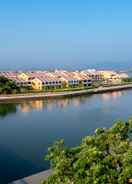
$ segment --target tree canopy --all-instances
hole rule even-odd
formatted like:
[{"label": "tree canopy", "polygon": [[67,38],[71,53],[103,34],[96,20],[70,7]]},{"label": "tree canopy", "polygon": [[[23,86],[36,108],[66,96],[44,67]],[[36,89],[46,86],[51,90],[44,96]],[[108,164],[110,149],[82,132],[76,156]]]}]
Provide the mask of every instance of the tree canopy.
[{"label": "tree canopy", "polygon": [[2,93],[8,94],[19,91],[19,87],[17,86],[15,82],[5,77],[1,76],[0,77],[0,94],[4,94]]},{"label": "tree canopy", "polygon": [[128,122],[124,122],[120,121],[116,123],[109,129],[98,128],[93,135],[88,136],[84,138],[81,143],[78,147],[66,147],[63,140],[56,141],[53,146],[48,149],[48,154],[45,158],[51,161],[51,168],[53,173],[46,181],[42,181],[42,184],[124,184],[131,183],[132,179],[132,119],[129,119]]},{"label": "tree canopy", "polygon": [[132,82],[132,77],[128,77],[130,78],[125,78],[124,77],[123,82],[130,83]]}]

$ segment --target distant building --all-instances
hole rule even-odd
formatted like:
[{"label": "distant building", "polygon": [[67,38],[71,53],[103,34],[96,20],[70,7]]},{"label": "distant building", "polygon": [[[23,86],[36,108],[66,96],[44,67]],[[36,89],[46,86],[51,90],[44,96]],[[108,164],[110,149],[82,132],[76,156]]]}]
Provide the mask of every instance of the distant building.
[{"label": "distant building", "polygon": [[125,73],[121,73],[119,74],[121,79],[125,79],[129,78],[129,75]]},{"label": "distant building", "polygon": [[26,76],[27,75],[23,73],[21,74],[17,73],[19,72],[14,72],[8,71],[6,72],[0,72],[0,76],[6,77],[7,78],[13,81],[19,86],[25,87],[30,86],[31,86],[31,80],[30,82]]},{"label": "distant building", "polygon": [[102,77],[102,79],[106,82],[104,83],[113,84],[121,84],[122,80],[119,74],[114,71],[100,71],[100,73]]},{"label": "distant building", "polygon": [[35,78],[31,80],[31,85],[33,89],[38,90],[42,90],[43,88],[43,84],[42,80],[39,79],[39,78]]},{"label": "distant building", "polygon": [[120,74],[122,73],[118,74],[117,72],[109,70],[104,70],[98,71],[94,69],[86,69],[88,70],[76,71],[71,71],[71,72],[64,70],[55,70],[54,72],[42,71],[30,71],[26,72],[20,71],[16,72],[10,71],[4,72],[0,72],[0,76],[3,76],[14,81],[18,86],[23,87],[29,87],[36,90],[49,89],[63,88],[74,87],[86,87],[91,86],[93,82],[98,81],[104,81],[105,83],[114,84],[120,84],[123,78],[128,78],[128,75],[124,73]]},{"label": "distant building", "polygon": [[58,71],[55,71],[56,76],[58,76],[63,83],[64,86],[67,87],[71,87],[86,86],[91,86],[92,82],[92,81],[88,76],[84,75],[77,71],[75,72],[69,72],[62,70]]},{"label": "distant building", "polygon": [[92,79],[93,81],[97,81],[102,80],[102,76],[100,72],[95,70],[96,69],[90,69],[92,70],[87,69],[89,70],[85,70],[81,71],[81,74],[85,75]]},{"label": "distant building", "polygon": [[27,73],[21,72],[23,73],[18,74],[18,78],[24,81],[28,81],[29,75]]}]

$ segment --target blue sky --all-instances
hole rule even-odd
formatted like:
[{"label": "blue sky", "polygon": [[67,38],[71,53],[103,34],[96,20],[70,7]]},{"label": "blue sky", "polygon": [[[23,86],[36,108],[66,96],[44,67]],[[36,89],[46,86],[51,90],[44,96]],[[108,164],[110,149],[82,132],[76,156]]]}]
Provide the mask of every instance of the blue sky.
[{"label": "blue sky", "polygon": [[118,67],[119,65],[128,66],[131,64],[132,58],[131,50],[132,50],[132,0],[62,0],[5,0],[0,2],[0,68],[5,69],[34,69],[41,68],[39,69],[68,68],[84,68],[96,66],[100,66],[100,67],[113,65]]}]

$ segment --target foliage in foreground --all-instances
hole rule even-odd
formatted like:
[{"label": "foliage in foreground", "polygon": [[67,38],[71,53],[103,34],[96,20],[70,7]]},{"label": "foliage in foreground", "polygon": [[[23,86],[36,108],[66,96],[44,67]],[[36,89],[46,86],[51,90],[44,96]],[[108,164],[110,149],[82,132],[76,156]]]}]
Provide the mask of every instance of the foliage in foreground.
[{"label": "foliage in foreground", "polygon": [[132,141],[131,143],[132,135],[132,118],[126,123],[122,122],[118,122],[114,124],[112,128],[106,129],[97,129],[94,135],[85,137],[82,141],[81,145],[73,148],[69,148],[65,146],[63,140],[58,141],[48,150],[48,154],[46,158],[51,161],[51,167],[53,171],[53,175],[49,177],[47,181],[43,181],[42,184],[125,184],[130,182],[132,178]]}]

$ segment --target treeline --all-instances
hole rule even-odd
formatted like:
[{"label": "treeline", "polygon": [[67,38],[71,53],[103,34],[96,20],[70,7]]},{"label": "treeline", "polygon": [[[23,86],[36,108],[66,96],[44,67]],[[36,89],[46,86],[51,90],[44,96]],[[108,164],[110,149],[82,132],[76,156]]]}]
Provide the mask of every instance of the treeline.
[{"label": "treeline", "polygon": [[132,118],[127,122],[118,122],[111,127],[113,128],[105,129],[100,129],[100,128],[96,130],[94,135],[88,136],[83,139],[81,144],[77,147],[70,148],[65,146],[63,140],[57,141],[53,146],[48,149],[48,154],[46,158],[51,161],[51,168],[53,172],[53,175],[49,177],[47,181],[43,181],[42,184],[123,184],[132,183]]},{"label": "treeline", "polygon": [[132,77],[127,78],[123,79],[123,82],[130,83],[132,83]]},{"label": "treeline", "polygon": [[20,92],[20,87],[18,87],[14,81],[10,80],[9,79],[2,76],[0,76],[0,94],[9,94],[16,93]]}]

